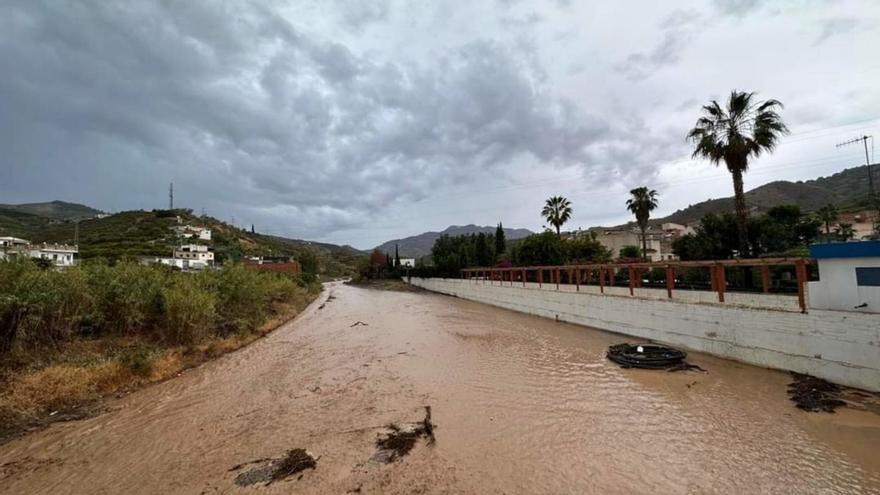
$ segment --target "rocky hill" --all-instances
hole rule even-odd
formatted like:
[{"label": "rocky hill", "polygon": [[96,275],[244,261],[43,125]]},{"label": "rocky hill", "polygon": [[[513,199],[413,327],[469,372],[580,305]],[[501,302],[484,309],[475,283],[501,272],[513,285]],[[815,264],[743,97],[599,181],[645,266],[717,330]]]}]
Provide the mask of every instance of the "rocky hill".
[{"label": "rocky hill", "polygon": [[[443,234],[454,236],[481,233],[494,234],[496,227],[492,226],[479,226],[471,224],[462,226],[451,226],[440,232],[431,231],[400,239],[390,240],[377,247],[380,251],[391,254],[395,253],[395,245],[399,246],[399,252],[402,257],[418,258],[429,255],[434,242]],[[533,233],[527,229],[520,229],[504,228],[506,239],[510,240],[523,238]]]}]

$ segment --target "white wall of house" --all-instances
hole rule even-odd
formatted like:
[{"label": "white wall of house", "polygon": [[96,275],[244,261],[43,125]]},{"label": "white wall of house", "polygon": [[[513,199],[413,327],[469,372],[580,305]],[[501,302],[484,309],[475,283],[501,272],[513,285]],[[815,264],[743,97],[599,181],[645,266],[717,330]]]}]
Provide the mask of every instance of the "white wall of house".
[{"label": "white wall of house", "polygon": [[820,281],[809,282],[809,304],[811,308],[835,310],[854,311],[870,313],[880,313],[880,286],[860,285],[857,279],[857,269],[871,269],[880,270],[880,258],[874,257],[859,257],[855,258],[844,258],[818,259]]},{"label": "white wall of house", "polygon": [[52,262],[54,266],[61,267],[66,267],[74,265],[75,261],[75,256],[78,252],[78,248],[74,246],[60,245],[44,245],[40,246],[32,245],[29,249],[29,255],[33,258],[44,259]]},{"label": "white wall of house", "polygon": [[175,249],[173,255],[174,258],[199,261],[211,264],[214,260],[214,254],[208,246],[193,244],[189,244],[187,245],[183,245]]},{"label": "white wall of house", "polygon": [[475,280],[411,278],[411,284],[430,290],[505,308],[677,346],[761,366],[807,373],[837,383],[880,392],[880,315],[811,309],[808,313],[713,303],[697,303],[626,296],[603,295],[550,289],[481,283]]}]

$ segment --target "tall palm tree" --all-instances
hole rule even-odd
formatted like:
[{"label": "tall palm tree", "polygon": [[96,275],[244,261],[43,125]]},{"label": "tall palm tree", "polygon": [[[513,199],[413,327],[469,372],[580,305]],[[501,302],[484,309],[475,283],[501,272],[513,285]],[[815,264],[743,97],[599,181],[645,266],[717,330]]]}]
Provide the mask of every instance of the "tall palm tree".
[{"label": "tall palm tree", "polygon": [[838,212],[835,206],[829,203],[825,206],[821,207],[817,212],[817,216],[820,221],[825,225],[825,231],[826,237],[830,236],[831,230],[830,226],[838,219]]},{"label": "tall palm tree", "polygon": [[541,214],[548,222],[556,228],[557,235],[560,235],[560,229],[563,224],[569,220],[573,211],[569,200],[561,196],[554,196],[546,200],[544,207]]},{"label": "tall palm tree", "polygon": [[694,128],[689,131],[687,139],[695,144],[694,158],[704,158],[717,165],[724,162],[733,179],[740,256],[748,255],[747,212],[743,188],[743,175],[748,169],[750,159],[759,157],[763,152],[773,152],[781,135],[789,132],[777,110],[784,106],[777,100],[758,101],[753,92],[741,92],[733,90],[724,108],[715,99],[709,104],[702,107],[703,116],[697,120]]},{"label": "tall palm tree", "polygon": [[656,191],[643,186],[630,190],[631,196],[626,202],[627,209],[633,213],[641,232],[642,252],[643,259],[647,259],[647,251],[646,232],[651,212],[658,206],[657,195]]}]

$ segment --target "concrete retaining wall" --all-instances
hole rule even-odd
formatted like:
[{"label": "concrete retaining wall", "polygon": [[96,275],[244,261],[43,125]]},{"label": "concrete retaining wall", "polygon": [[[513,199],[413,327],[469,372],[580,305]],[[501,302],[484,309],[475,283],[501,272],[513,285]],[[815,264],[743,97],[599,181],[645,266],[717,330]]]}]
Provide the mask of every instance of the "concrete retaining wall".
[{"label": "concrete retaining wall", "polygon": [[813,375],[837,383],[880,392],[880,315],[838,311],[812,310],[806,314],[794,311],[712,303],[701,303],[637,297],[626,295],[599,295],[587,291],[573,292],[570,287],[557,291],[554,286],[539,289],[536,284],[490,284],[472,280],[412,278],[411,284],[430,290],[521,312],[565,321],[664,343],[770,368],[790,370]]}]

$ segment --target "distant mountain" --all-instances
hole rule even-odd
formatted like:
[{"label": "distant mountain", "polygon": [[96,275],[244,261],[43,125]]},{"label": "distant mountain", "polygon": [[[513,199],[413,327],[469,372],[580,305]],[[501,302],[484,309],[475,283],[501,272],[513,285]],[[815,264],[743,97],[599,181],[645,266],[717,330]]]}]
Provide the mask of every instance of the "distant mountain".
[{"label": "distant mountain", "polygon": [[95,217],[103,212],[88,206],[80,204],[61,201],[56,201],[49,202],[20,204],[0,204],[0,209],[5,210],[10,210],[55,220],[81,220]]},{"label": "distant mountain", "polygon": [[[829,203],[834,204],[843,210],[863,207],[867,204],[868,188],[867,165],[848,169],[832,175],[811,180],[794,182],[784,181],[771,182],[746,192],[746,202],[751,210],[757,212],[765,211],[774,206],[784,204],[796,204],[805,212],[813,211]],[[652,220],[652,224],[667,222],[685,224],[698,221],[709,212],[718,214],[735,210],[733,196],[724,198],[707,200],[677,211],[669,216]],[[880,175],[875,165],[874,169],[875,187],[880,186]]]},{"label": "distant mountain", "polygon": [[[383,252],[393,254],[395,250],[395,245],[399,245],[399,253],[403,257],[419,258],[430,254],[433,244],[440,236],[446,234],[452,236],[482,233],[494,233],[497,227],[491,226],[479,226],[471,224],[463,226],[451,226],[441,232],[432,231],[409,237],[387,241],[376,248]],[[504,228],[506,239],[510,240],[523,238],[534,233],[527,229],[520,229]]]}]

